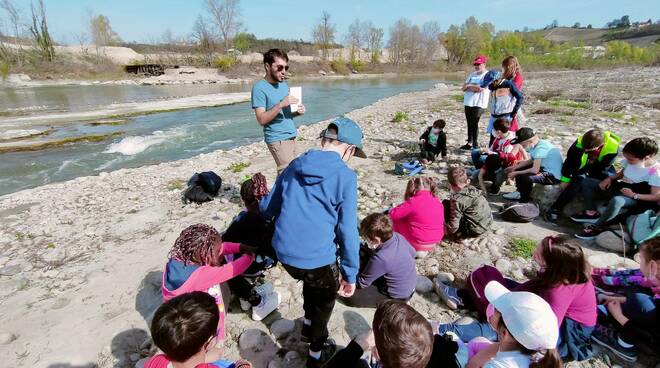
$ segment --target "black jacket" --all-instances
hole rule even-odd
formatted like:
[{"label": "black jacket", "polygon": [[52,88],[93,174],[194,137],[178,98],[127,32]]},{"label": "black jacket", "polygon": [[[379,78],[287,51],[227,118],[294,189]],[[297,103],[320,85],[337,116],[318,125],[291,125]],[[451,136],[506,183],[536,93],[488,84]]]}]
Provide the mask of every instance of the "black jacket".
[{"label": "black jacket", "polygon": [[430,125],[418,139],[424,139],[425,141],[422,147],[423,150],[433,152],[434,155],[442,154],[442,157],[445,157],[447,154],[447,137],[445,132],[441,130],[438,136],[437,144],[438,145],[434,146],[428,143],[428,138],[432,128]]}]

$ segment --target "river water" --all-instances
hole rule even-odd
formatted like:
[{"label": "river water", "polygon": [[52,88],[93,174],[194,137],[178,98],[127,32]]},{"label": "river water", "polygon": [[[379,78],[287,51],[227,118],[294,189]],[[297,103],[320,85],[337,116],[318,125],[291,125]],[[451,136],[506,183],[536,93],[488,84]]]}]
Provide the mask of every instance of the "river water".
[{"label": "river water", "polygon": [[[209,108],[199,108],[131,117],[119,125],[94,125],[84,122],[60,126],[51,137],[64,137],[85,134],[119,133],[117,137],[102,142],[70,144],[62,147],[31,152],[21,152],[0,154],[0,195],[46,184],[123,168],[136,167],[187,158],[219,149],[227,149],[264,139],[249,102],[234,105]],[[92,110],[114,103],[148,101],[164,98],[192,96],[213,93],[250,91],[251,84],[232,85],[124,86],[108,85],[43,87],[0,89],[0,113],[38,115],[43,113]],[[428,89],[438,82],[449,82],[438,77],[408,77],[333,80],[327,81],[320,80],[289,82],[303,87],[303,100],[308,112],[295,120],[297,126],[310,124],[339,115],[370,104],[380,99],[401,93]]]}]

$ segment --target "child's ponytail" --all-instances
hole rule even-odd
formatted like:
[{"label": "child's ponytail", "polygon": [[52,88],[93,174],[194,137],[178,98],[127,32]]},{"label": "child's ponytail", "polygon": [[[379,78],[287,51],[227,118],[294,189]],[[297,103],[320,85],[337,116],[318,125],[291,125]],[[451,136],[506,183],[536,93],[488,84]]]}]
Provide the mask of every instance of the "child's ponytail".
[{"label": "child's ponytail", "polygon": [[562,361],[560,355],[556,349],[549,349],[544,351],[538,352],[532,352],[531,356],[532,360],[529,368],[562,368]]}]

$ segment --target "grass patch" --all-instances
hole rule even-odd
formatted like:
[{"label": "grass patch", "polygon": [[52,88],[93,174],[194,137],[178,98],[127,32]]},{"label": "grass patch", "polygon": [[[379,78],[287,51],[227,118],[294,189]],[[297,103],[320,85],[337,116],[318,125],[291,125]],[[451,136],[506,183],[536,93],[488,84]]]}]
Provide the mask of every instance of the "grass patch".
[{"label": "grass patch", "polygon": [[417,129],[413,126],[410,125],[406,127],[406,130],[410,132],[415,132]]},{"label": "grass patch", "polygon": [[134,214],[138,212],[138,210],[136,209],[132,209],[128,211],[127,210],[127,214]]},{"label": "grass patch", "polygon": [[19,240],[20,241],[24,239],[25,238],[25,234],[21,232],[16,232],[15,235],[16,240]]},{"label": "grass patch", "polygon": [[634,125],[638,123],[639,121],[638,117],[633,115],[633,116],[630,117],[629,122],[630,124]]},{"label": "grass patch", "polygon": [[588,102],[574,101],[575,100],[565,99],[552,99],[548,101],[547,102],[547,103],[553,106],[559,107],[560,106],[575,108],[585,109],[589,109],[592,105]]},{"label": "grass patch", "polygon": [[463,102],[464,100],[464,96],[461,94],[455,94],[450,96],[451,99],[457,102]]},{"label": "grass patch", "polygon": [[185,186],[185,182],[183,180],[179,179],[172,179],[174,180],[170,180],[167,185],[166,188],[168,191],[178,190],[182,190]]},{"label": "grass patch", "polygon": [[105,120],[100,120],[88,123],[88,125],[93,126],[114,126],[123,125],[125,124],[129,121],[125,119],[103,119]]},{"label": "grass patch", "polygon": [[510,241],[510,256],[515,257],[521,257],[527,259],[531,257],[537,245],[537,242],[533,240],[525,238],[512,238]]},{"label": "grass patch", "polygon": [[603,111],[599,113],[600,116],[613,119],[622,119],[624,118],[624,114],[619,112],[611,112]]},{"label": "grass patch", "polygon": [[397,111],[394,116],[392,120],[392,122],[397,123],[401,122],[405,120],[408,120],[408,114],[405,112],[401,111]]},{"label": "grass patch", "polygon": [[250,163],[248,162],[240,162],[236,163],[232,163],[229,167],[228,169],[232,172],[235,173],[239,173],[243,171],[245,169],[250,166]]}]

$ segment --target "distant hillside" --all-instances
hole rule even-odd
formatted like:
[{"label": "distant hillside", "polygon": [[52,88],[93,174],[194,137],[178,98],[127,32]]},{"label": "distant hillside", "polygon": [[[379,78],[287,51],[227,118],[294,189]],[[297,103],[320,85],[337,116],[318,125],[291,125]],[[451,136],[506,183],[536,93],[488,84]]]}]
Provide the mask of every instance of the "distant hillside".
[{"label": "distant hillside", "polygon": [[582,42],[586,45],[594,46],[599,45],[612,40],[622,40],[627,42],[636,46],[647,46],[660,40],[660,26],[652,25],[645,28],[637,29],[618,30],[604,29],[595,29],[560,27],[537,31],[541,33],[545,39],[554,42]]}]

